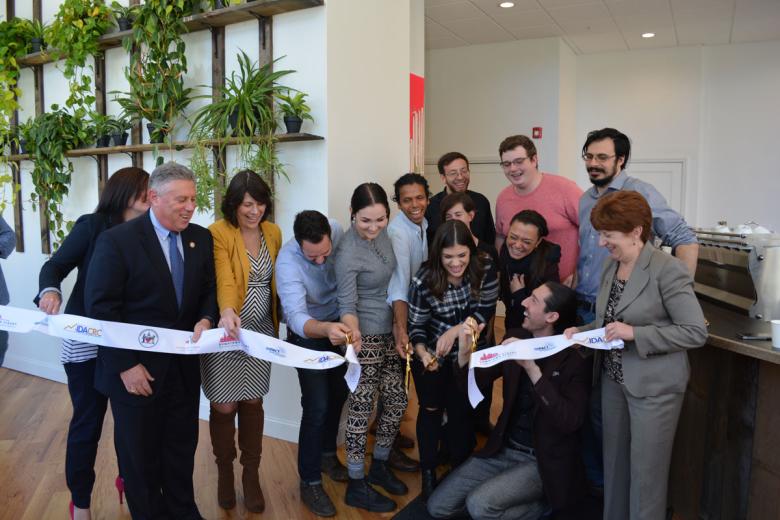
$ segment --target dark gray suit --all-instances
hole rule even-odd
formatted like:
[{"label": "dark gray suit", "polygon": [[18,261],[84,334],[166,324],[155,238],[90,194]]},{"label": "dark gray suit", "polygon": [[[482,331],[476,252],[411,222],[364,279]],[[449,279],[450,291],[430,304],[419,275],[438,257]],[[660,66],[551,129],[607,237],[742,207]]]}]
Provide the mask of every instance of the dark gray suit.
[{"label": "dark gray suit", "polygon": [[[597,354],[594,365],[601,380],[603,414],[605,490],[604,520],[661,520],[665,518],[668,474],[673,442],[683,398],[689,375],[689,365],[686,350],[705,344],[707,333],[703,313],[693,290],[693,279],[683,262],[645,243],[614,312],[615,320],[634,326],[634,341],[627,341],[622,354],[623,384],[618,384],[609,377],[601,374],[602,356]],[[603,325],[610,290],[617,272],[617,262],[611,259],[606,262],[596,303],[596,320],[580,330],[592,330]]]},{"label": "dark gray suit", "polygon": [[[6,222],[2,216],[0,216],[0,258],[6,259],[14,250],[16,242],[16,236],[14,231]],[[8,305],[10,299],[7,287],[1,267],[0,268],[0,305]],[[0,331],[0,366],[2,366],[8,346],[8,331]]]}]

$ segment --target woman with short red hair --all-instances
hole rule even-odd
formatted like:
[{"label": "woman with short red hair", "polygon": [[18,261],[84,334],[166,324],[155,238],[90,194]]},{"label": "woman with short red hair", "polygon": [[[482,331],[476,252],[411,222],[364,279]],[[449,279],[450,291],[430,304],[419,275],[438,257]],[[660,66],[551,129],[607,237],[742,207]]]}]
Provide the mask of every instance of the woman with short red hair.
[{"label": "woman with short red hair", "polygon": [[633,191],[616,191],[600,198],[591,214],[591,222],[599,234],[599,245],[609,250],[610,258],[605,265],[596,305],[596,320],[582,327],[566,329],[565,334],[605,327],[607,340],[624,340],[624,349],[596,353],[594,363],[595,384],[601,384],[603,416],[604,485],[604,520],[663,520],[666,516],[667,482],[674,437],[689,375],[689,367],[686,350],[704,345],[707,335],[703,314],[694,293],[692,277],[683,262],[654,247],[651,238],[652,211],[643,196]]}]

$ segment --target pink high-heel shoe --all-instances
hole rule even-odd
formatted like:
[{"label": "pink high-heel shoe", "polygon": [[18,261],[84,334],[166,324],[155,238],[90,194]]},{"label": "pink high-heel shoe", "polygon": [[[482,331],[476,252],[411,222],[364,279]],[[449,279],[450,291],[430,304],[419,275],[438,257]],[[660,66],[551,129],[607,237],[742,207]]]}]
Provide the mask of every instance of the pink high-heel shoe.
[{"label": "pink high-heel shoe", "polygon": [[70,520],[73,520],[74,518],[74,505],[73,501],[70,501],[69,506],[69,508]]},{"label": "pink high-heel shoe", "polygon": [[[115,486],[117,490],[119,497],[119,501],[120,505],[123,504],[123,497],[125,490],[124,479],[120,475],[115,478]],[[71,507],[72,509],[72,502]],[[72,519],[72,514],[71,517]]]}]

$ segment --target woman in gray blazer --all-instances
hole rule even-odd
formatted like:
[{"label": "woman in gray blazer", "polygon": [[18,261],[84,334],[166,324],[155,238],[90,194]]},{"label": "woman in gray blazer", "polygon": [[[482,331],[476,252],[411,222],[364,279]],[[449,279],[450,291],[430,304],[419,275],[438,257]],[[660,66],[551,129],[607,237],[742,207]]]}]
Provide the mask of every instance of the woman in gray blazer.
[{"label": "woman in gray blazer", "polygon": [[655,248],[650,240],[652,212],[645,198],[635,191],[617,191],[600,198],[591,214],[591,222],[600,235],[599,245],[609,250],[610,258],[605,264],[596,305],[596,320],[584,327],[567,329],[565,334],[605,327],[607,340],[623,339],[624,349],[596,353],[594,364],[594,381],[601,384],[602,398],[604,466],[604,520],[661,520],[665,519],[668,475],[675,432],[689,375],[687,349],[702,346],[708,336],[702,311],[693,290],[693,281],[685,265],[679,260]]}]

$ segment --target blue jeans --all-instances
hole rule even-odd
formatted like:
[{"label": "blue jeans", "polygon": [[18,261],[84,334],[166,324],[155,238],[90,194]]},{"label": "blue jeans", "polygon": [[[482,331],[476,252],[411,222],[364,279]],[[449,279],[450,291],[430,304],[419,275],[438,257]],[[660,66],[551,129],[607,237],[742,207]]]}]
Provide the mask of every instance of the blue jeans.
[{"label": "blue jeans", "polygon": [[[604,487],[602,431],[601,385],[594,385],[591,390],[589,405],[589,421],[585,422],[583,429],[583,459],[588,480],[594,487]],[[595,318],[595,312],[578,306],[578,317],[582,324],[590,324]]]},{"label": "blue jeans", "polygon": [[68,430],[65,463],[66,482],[70,491],[74,505],[80,508],[89,508],[91,495],[95,479],[94,467],[108,399],[94,388],[96,358],[77,363],[65,363],[64,367],[67,377],[68,388],[73,408],[73,414]]},{"label": "blue jeans", "polygon": [[[309,484],[321,482],[321,464],[322,454],[336,454],[336,441],[341,413],[348,391],[344,377],[346,364],[326,370],[297,369],[301,392],[302,417],[299,431],[298,464],[299,475],[302,481]],[[332,346],[328,339],[313,339],[303,338],[290,332],[287,338],[288,342],[303,347],[319,351],[337,352],[338,348]]]},{"label": "blue jeans", "polygon": [[432,493],[427,502],[428,513],[435,518],[460,518],[467,512],[474,520],[491,519],[519,519],[528,520],[540,518],[546,509],[541,478],[535,456],[505,444],[499,453],[489,458],[470,457],[443,480]]}]

